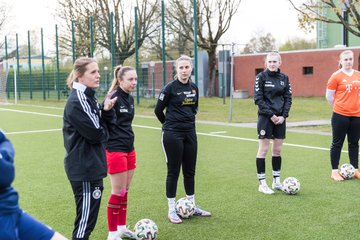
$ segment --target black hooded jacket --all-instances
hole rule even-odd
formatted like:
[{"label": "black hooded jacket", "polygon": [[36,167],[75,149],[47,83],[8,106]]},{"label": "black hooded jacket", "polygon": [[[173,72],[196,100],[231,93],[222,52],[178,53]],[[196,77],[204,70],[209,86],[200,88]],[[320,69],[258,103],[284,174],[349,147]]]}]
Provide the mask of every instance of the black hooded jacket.
[{"label": "black hooded jacket", "polygon": [[272,72],[267,69],[267,70],[258,74],[255,81],[254,88],[254,100],[256,105],[258,105],[258,115],[265,115],[271,118],[273,115],[280,116],[287,118],[289,115],[290,108],[292,103],[292,97],[291,86],[289,81],[288,76],[280,72],[280,69],[276,72]]}]

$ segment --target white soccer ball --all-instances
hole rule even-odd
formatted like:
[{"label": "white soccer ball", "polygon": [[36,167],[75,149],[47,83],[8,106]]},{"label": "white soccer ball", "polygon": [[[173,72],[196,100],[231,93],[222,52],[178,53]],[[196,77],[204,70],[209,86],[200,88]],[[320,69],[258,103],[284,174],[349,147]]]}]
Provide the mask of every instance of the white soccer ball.
[{"label": "white soccer ball", "polygon": [[300,184],[299,180],[294,177],[287,177],[283,182],[283,190],[286,194],[293,195],[298,193],[300,189]]},{"label": "white soccer ball", "polygon": [[345,179],[349,179],[353,178],[355,173],[355,168],[351,165],[352,164],[346,163],[342,165],[341,164],[340,170],[339,172],[341,176]]},{"label": "white soccer ball", "polygon": [[195,206],[193,202],[185,197],[181,198],[177,201],[175,206],[177,214],[182,218],[189,218],[194,214],[195,210]]},{"label": "white soccer ball", "polygon": [[153,240],[157,239],[158,232],[158,228],[154,221],[153,221],[149,219],[140,219],[135,225],[134,230],[135,236],[137,240]]}]

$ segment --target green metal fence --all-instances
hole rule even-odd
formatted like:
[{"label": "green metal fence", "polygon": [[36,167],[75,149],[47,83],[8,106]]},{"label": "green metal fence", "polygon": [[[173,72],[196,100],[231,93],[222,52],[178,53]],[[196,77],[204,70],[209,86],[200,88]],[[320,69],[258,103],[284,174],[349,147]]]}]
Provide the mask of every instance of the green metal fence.
[{"label": "green metal fence", "polygon": [[[116,55],[114,45],[114,14],[110,12],[109,31],[109,39],[111,39],[111,51],[104,51],[100,54],[95,55],[94,32],[96,25],[90,16],[89,21],[90,35],[88,38],[89,52],[85,54],[80,52],[77,48],[77,44],[82,44],[76,41],[77,36],[76,25],[76,19],[72,20],[71,25],[71,38],[67,44],[71,46],[71,50],[64,54],[59,37],[59,29],[56,24],[52,30],[40,28],[40,42],[32,42],[33,32],[28,31],[27,34],[20,34],[16,33],[15,37],[9,35],[4,37],[5,43],[2,51],[3,58],[9,67],[9,72],[6,85],[6,96],[9,101],[18,100],[64,100],[68,97],[69,90],[66,85],[66,79],[72,68],[73,63],[77,57],[84,56],[95,57],[99,65],[101,77],[101,85],[97,92],[99,97],[104,96],[113,78],[113,70],[118,59],[125,58],[125,56]],[[161,89],[172,77],[174,73],[174,62],[166,59],[165,28],[164,16],[165,4],[163,0],[161,2],[162,54],[161,58],[156,58],[148,59],[143,56],[141,47],[139,47],[138,37],[139,31],[137,22],[138,20],[138,11],[136,6],[134,10],[135,53],[131,56],[126,56],[126,60],[124,64],[136,67],[138,75],[138,86],[135,94],[138,104],[141,98],[155,98]],[[194,55],[196,64],[197,40],[194,43]],[[193,1],[195,7],[197,2]],[[197,81],[197,74],[194,80]],[[193,15],[196,16],[195,10]]]}]

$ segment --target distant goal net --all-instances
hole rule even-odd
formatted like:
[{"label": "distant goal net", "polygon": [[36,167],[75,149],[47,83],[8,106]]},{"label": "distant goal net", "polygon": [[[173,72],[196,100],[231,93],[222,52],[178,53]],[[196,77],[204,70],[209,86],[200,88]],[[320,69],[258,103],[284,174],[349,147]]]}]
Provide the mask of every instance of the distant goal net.
[{"label": "distant goal net", "polygon": [[0,64],[0,104],[6,104],[8,103],[7,98],[7,82],[9,70],[9,66],[7,61],[1,61]]}]

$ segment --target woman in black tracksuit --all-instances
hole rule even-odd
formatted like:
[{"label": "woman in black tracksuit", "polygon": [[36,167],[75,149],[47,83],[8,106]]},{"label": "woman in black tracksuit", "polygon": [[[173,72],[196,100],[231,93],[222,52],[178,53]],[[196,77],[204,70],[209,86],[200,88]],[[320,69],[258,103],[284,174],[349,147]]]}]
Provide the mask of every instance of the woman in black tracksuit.
[{"label": "woman in black tracksuit", "polygon": [[[159,95],[155,109],[155,113],[159,121],[163,124],[162,129],[162,143],[167,163],[166,193],[169,209],[168,214],[169,222],[177,224],[183,222],[176,213],[175,206],[177,183],[181,166],[183,171],[184,181],[184,186],[187,198],[195,204],[194,188],[195,182],[194,180],[197,155],[197,139],[195,127],[195,116],[197,112],[199,96],[197,86],[192,82],[190,78],[192,70],[192,62],[190,57],[183,55],[176,60],[176,77],[162,89]],[[201,216],[211,216],[211,213],[196,207],[194,215]],[[166,108],[166,113],[163,112]]]},{"label": "woman in black tracksuit", "polygon": [[[103,179],[107,174],[107,170],[105,152],[105,146],[108,136],[107,123],[102,119],[100,107],[95,96],[95,89],[99,87],[100,74],[98,65],[94,59],[85,57],[75,60],[74,67],[67,80],[68,87],[72,90],[65,106],[63,118],[63,135],[66,152],[64,163],[66,173],[71,185],[75,199],[76,207],[76,215],[72,239],[88,239],[96,224],[103,188]],[[110,113],[115,102],[116,98],[111,99],[109,95],[104,102],[102,111],[109,111],[107,122],[111,122],[115,115]]]},{"label": "woman in black tracksuit", "polygon": [[132,122],[135,114],[134,99],[131,93],[136,89],[137,83],[137,75],[136,70],[132,67],[118,65],[114,71],[114,78],[108,93],[117,98],[117,100],[114,106],[116,117],[116,123],[109,132],[109,138],[106,147],[106,155],[108,170],[111,186],[111,193],[108,202],[107,210],[108,230],[108,240],[127,239],[135,239],[134,233],[127,228],[126,224],[128,200],[128,193],[136,167],[136,154],[134,146],[134,133],[132,127]]},{"label": "woman in black tracksuit", "polygon": [[[265,61],[266,70],[257,75],[254,86],[254,99],[255,103],[258,107],[258,120],[257,127],[259,143],[256,159],[257,174],[259,182],[259,186],[258,191],[267,194],[274,194],[274,190],[282,190],[282,185],[280,181],[281,159],[281,152],[286,133],[286,118],[288,117],[292,101],[292,95],[290,83],[287,75],[280,72],[281,58],[280,54],[276,52],[271,52],[267,54]],[[272,147],[272,160],[273,176],[272,189],[269,188],[265,180],[265,160],[269,147],[271,138],[273,142]]]}]

